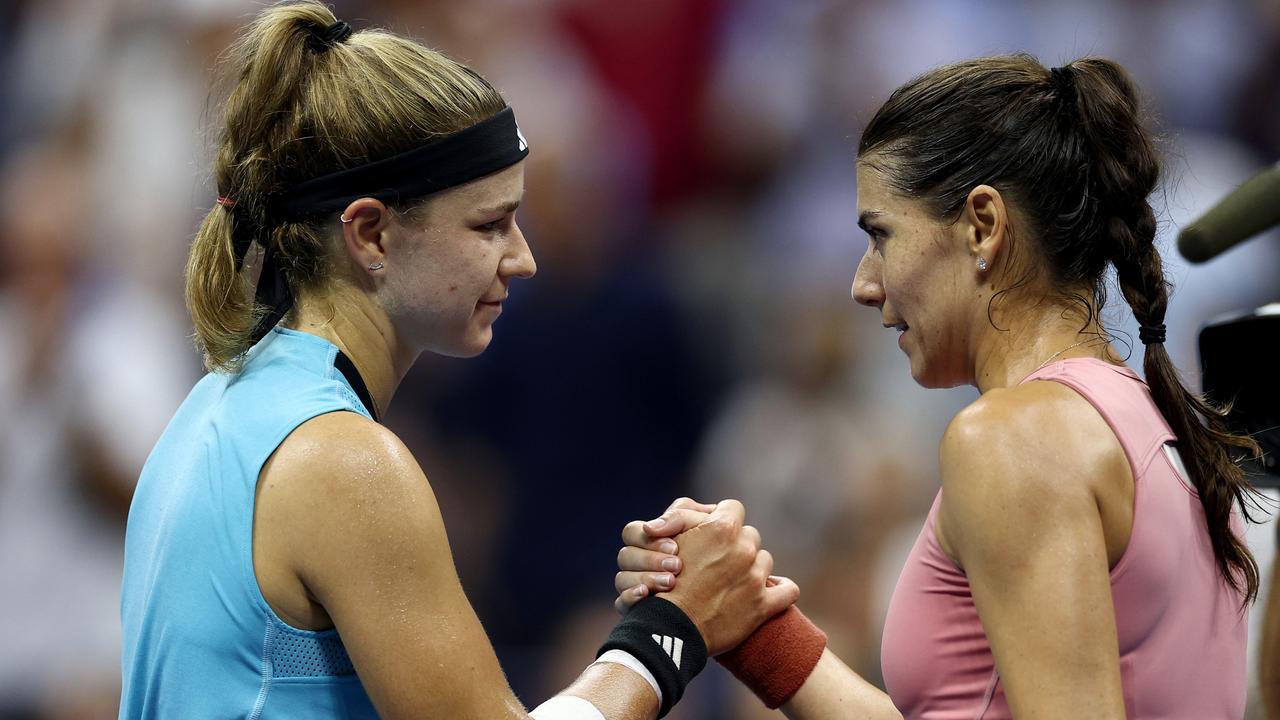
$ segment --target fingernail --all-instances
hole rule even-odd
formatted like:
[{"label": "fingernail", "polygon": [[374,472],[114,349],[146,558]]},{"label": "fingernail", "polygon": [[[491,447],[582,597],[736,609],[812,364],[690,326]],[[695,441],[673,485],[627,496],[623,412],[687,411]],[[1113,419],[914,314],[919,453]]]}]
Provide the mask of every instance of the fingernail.
[{"label": "fingernail", "polygon": [[647,587],[642,585],[637,587],[632,591],[633,595],[637,598],[643,598],[647,593]]},{"label": "fingernail", "polygon": [[659,551],[666,554],[673,555],[678,551],[678,545],[673,541],[668,539],[661,542],[658,547]]},{"label": "fingernail", "polygon": [[666,521],[664,517],[660,517],[645,523],[650,527],[655,529],[659,529],[666,525]]},{"label": "fingernail", "polygon": [[668,575],[659,575],[656,579],[657,584],[661,587],[666,588],[672,587],[673,580],[672,576]]},{"label": "fingernail", "polygon": [[680,559],[673,557],[662,560],[661,567],[665,570],[670,571],[674,573],[680,571]]}]

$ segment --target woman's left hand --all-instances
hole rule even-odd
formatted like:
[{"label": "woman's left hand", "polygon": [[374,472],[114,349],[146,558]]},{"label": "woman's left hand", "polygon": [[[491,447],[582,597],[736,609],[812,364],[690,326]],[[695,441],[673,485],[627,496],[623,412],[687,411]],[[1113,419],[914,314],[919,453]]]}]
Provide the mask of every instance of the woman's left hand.
[{"label": "woman's left hand", "polygon": [[716,507],[683,497],[673,502],[661,516],[649,521],[633,521],[627,524],[622,533],[623,547],[619,552],[617,560],[619,571],[615,576],[615,589],[618,595],[614,605],[618,612],[624,614],[638,601],[652,594],[672,590],[683,567],[675,536],[702,523]]}]

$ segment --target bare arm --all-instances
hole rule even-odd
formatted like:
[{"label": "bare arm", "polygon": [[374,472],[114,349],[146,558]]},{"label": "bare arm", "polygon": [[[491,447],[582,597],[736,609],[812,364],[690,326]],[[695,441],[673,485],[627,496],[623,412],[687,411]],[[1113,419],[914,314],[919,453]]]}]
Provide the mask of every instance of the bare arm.
[{"label": "bare arm", "polygon": [[[1109,580],[1109,554],[1100,511],[1100,484],[1128,480],[1127,462],[1111,431],[1088,403],[1064,387],[1044,383],[981,401],[952,422],[942,446],[943,498],[940,540],[964,567],[1014,715],[1035,718],[1124,718],[1118,647]],[[794,720],[835,717],[900,718],[885,694],[864,681],[828,651],[784,710]],[[668,514],[676,523],[656,530],[639,523],[630,524],[615,583],[621,608],[634,601],[640,584],[650,590],[675,584],[674,572],[663,570],[662,537],[677,532],[697,503],[678,501],[680,507]]]},{"label": "bare arm", "polygon": [[1067,389],[1047,384],[990,394],[959,415],[946,432],[941,449],[943,495],[939,522],[941,537],[964,569],[1014,717],[1024,718],[1125,718],[1117,637],[1110,587],[1108,555],[1096,484],[1115,478],[1118,444],[1097,413]]},{"label": "bare arm", "polygon": [[[942,539],[963,566],[1015,718],[1125,718],[1120,678],[1118,644],[1109,581],[1109,555],[1100,506],[1126,496],[1114,487],[1131,481],[1123,453],[1110,430],[1087,402],[1062,386],[1044,384],[984,399],[954,420],[944,440],[941,457],[944,490],[940,526],[947,530]],[[782,710],[793,720],[900,717],[884,693],[865,682],[827,650],[803,686]]]},{"label": "bare arm", "polygon": [[[403,444],[389,431],[356,414],[335,412],[309,421],[289,437],[262,472],[255,518],[255,571],[274,566],[268,549],[275,547],[284,578],[294,578],[340,633],[361,680],[380,715],[387,719],[433,717],[527,718],[527,714],[509,688],[487,638],[458,581],[438,505],[425,476]],[[666,598],[684,610],[713,653],[738,643],[757,625],[793,602],[798,589],[765,586],[772,559],[759,549],[759,537],[743,530],[741,505],[730,501],[719,506],[705,525],[686,536],[688,581]],[[636,720],[656,717],[659,697],[641,675],[617,664],[598,664],[590,666],[563,694],[586,699],[609,720]]]},{"label": "bare arm", "polygon": [[804,684],[792,699],[781,708],[784,714],[792,720],[901,720],[902,716],[893,705],[888,695],[858,675],[827,648]]},{"label": "bare arm", "polygon": [[[487,637],[462,588],[453,563],[441,514],[429,483],[407,449],[388,430],[352,413],[334,413],[311,420],[286,440],[262,474],[254,544],[264,535],[286,538],[292,571],[331,619],[342,638],[362,682],[381,717],[390,720],[427,717],[528,718],[527,713],[511,691]],[[658,708],[656,693],[639,675],[619,665],[590,667],[567,691],[593,702],[611,720],[647,720],[655,716]]]}]

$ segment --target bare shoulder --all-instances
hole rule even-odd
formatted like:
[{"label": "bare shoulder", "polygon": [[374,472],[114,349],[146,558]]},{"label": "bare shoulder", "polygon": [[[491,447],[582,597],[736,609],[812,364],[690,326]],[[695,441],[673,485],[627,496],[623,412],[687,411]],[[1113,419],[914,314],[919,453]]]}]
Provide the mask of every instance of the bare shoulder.
[{"label": "bare shoulder", "polygon": [[1020,386],[989,391],[954,417],[943,436],[942,451],[957,460],[975,454],[998,460],[1065,460],[1070,463],[1073,458],[1088,459],[1101,440],[1115,440],[1113,432],[1099,413],[1086,399],[1067,386],[1049,381],[1034,381]]},{"label": "bare shoulder", "polygon": [[[1010,388],[989,391],[955,417],[945,431],[940,450],[943,498],[939,525],[945,537],[944,547],[955,557],[967,540],[1016,541],[1021,534],[1033,532],[1051,518],[1098,511],[1099,498],[1114,494],[1114,486],[1125,474],[1124,451],[1105,420],[1085,398],[1060,383],[1037,381]],[[1003,529],[993,536],[992,528]]]},{"label": "bare shoulder", "polygon": [[264,471],[263,480],[280,483],[305,482],[317,489],[343,490],[375,478],[395,480],[403,474],[416,475],[416,481],[424,481],[421,470],[409,450],[391,430],[361,415],[351,412],[334,412],[318,416],[303,423],[290,434],[273,455]]},{"label": "bare shoulder", "polygon": [[258,490],[257,524],[275,536],[288,538],[291,548],[289,564],[301,578],[318,581],[346,561],[369,563],[384,557],[390,562],[397,547],[414,546],[420,556],[450,557],[436,498],[425,475],[410,451],[392,431],[356,413],[337,412],[318,416],[299,426],[280,446],[261,472]]}]

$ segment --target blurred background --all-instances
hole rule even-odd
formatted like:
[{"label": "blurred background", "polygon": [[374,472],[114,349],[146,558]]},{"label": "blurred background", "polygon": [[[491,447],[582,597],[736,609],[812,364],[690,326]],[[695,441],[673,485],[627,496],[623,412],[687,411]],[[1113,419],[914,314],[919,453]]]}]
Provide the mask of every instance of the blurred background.
[{"label": "blurred background", "polygon": [[[848,288],[867,239],[856,227],[854,155],[859,129],[893,88],[937,63],[1021,49],[1054,66],[1089,53],[1116,58],[1134,74],[1166,139],[1168,175],[1156,201],[1169,271],[1177,287],[1169,315],[1169,348],[1193,385],[1199,382],[1196,331],[1213,316],[1280,300],[1280,247],[1275,236],[1254,240],[1203,266],[1188,267],[1171,248],[1175,231],[1252,173],[1280,159],[1280,4],[1274,0],[657,0],[347,0],[333,5],[354,27],[386,26],[467,61],[505,92],[532,146],[521,222],[540,264],[537,279],[515,285],[489,352],[468,362],[423,356],[386,420],[411,446],[439,494],[460,574],[519,696],[534,706],[579,673],[613,622],[612,579],[619,531],[627,520],[657,516],[673,497],[741,498],[783,573],[801,583],[803,608],[829,632],[832,647],[860,672],[878,683],[880,630],[889,594],[939,483],[935,450],[948,418],[976,396],[974,389],[920,390],[876,312],[853,304]],[[0,459],[0,718],[115,718],[119,686],[119,587],[124,519],[132,486],[151,446],[201,370],[181,296],[187,243],[216,195],[207,173],[216,103],[207,95],[212,62],[259,5],[243,0],[0,0]],[[671,718],[775,718],[712,665]],[[1273,528],[1252,529],[1252,544],[1268,574],[1274,554]],[[1121,340],[1137,337],[1134,320],[1123,305],[1108,315]]]}]

